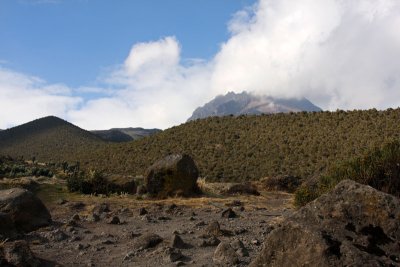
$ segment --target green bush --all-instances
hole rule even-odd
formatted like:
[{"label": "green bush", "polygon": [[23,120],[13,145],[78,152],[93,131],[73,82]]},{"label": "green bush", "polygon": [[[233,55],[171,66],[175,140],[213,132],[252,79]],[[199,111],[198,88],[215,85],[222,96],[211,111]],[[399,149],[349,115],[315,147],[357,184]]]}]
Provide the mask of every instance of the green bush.
[{"label": "green bush", "polygon": [[316,187],[312,188],[311,186],[303,186],[296,191],[296,204],[301,206],[316,198],[322,194],[327,192],[337,185],[341,181],[345,179],[350,179],[363,184],[369,185],[379,190],[400,197],[400,141],[393,141],[388,143],[387,143],[381,148],[376,148],[367,153],[363,156],[344,162],[338,164],[329,170],[327,174],[320,177]]},{"label": "green bush", "polygon": [[94,170],[91,170],[86,172],[82,171],[73,173],[68,176],[67,181],[67,187],[70,192],[79,192],[83,194],[107,194],[113,193],[112,187],[110,186],[102,173]]}]

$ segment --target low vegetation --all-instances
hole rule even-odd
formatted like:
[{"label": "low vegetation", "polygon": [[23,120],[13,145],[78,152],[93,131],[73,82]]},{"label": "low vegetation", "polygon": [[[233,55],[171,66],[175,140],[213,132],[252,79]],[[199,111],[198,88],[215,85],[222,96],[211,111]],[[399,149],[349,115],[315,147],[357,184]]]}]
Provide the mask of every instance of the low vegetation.
[{"label": "low vegetation", "polygon": [[[0,154],[23,157],[28,160],[34,156],[41,162],[80,162],[82,169],[94,169],[107,173],[137,176],[143,175],[148,167],[161,158],[172,153],[191,154],[199,169],[200,175],[208,181],[232,182],[240,182],[281,175],[290,175],[307,180],[311,176],[324,174],[338,162],[342,162],[355,156],[360,156],[375,147],[380,147],[386,142],[400,139],[400,109],[389,109],[384,111],[372,110],[308,112],[265,115],[215,117],[188,122],[140,140],[126,143],[112,144],[103,142],[82,129],[61,123],[47,134],[36,130],[35,138],[27,138],[23,143],[10,139],[0,142]],[[72,138],[73,142],[68,142]]]},{"label": "low vegetation", "polygon": [[301,206],[329,191],[341,181],[346,179],[350,179],[363,184],[369,185],[384,192],[400,197],[400,141],[387,142],[382,148],[376,148],[363,155],[347,161],[338,164],[330,169],[326,174],[321,176],[315,183],[309,182],[298,189],[296,193],[296,203]]},{"label": "low vegetation", "polygon": [[201,177],[205,177],[209,181],[231,182],[230,181],[240,182],[281,175],[291,175],[306,179],[311,176],[323,173],[337,162],[346,160],[354,156],[361,155],[372,148],[381,146],[385,142],[400,138],[400,109],[383,111],[372,110],[362,111],[349,111],[276,114],[271,115],[228,117],[216,117],[193,121],[179,126],[173,127],[160,133],[138,141],[104,147],[78,156],[86,168],[100,169],[106,172],[112,172],[135,175],[143,175],[148,167],[160,158],[171,153],[186,153],[193,157],[199,169]]},{"label": "low vegetation", "polygon": [[53,171],[45,166],[40,166],[34,162],[30,161],[30,163],[20,160],[16,160],[12,158],[8,157],[0,157],[0,178],[6,177],[9,178],[15,178],[29,176],[33,176],[37,177],[41,176],[48,177],[53,177]]}]

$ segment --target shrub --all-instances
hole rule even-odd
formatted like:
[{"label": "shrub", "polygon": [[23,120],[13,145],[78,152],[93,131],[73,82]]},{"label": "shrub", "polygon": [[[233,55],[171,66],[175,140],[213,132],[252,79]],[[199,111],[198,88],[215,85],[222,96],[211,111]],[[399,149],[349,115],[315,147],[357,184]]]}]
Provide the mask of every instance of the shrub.
[{"label": "shrub", "polygon": [[400,141],[393,141],[388,143],[387,143],[381,148],[375,148],[368,153],[361,157],[355,158],[351,160],[337,164],[336,166],[329,170],[327,174],[320,177],[316,188],[311,188],[311,186],[303,186],[296,191],[296,204],[301,206],[330,190],[342,180],[346,179],[350,179],[363,184],[369,185],[379,190],[400,197]]}]

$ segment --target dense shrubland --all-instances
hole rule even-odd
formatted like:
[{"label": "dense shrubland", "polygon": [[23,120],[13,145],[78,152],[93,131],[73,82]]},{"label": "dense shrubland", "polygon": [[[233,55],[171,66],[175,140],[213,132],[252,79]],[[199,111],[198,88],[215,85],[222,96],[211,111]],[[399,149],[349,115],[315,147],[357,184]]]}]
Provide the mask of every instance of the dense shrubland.
[{"label": "dense shrubland", "polygon": [[371,110],[363,111],[351,111],[299,113],[213,118],[194,121],[171,128],[148,138],[133,142],[109,146],[81,155],[81,161],[87,167],[101,169],[107,172],[113,172],[136,175],[144,174],[146,168],[158,159],[170,153],[186,153],[193,157],[200,171],[200,175],[210,181],[246,181],[268,176],[285,175],[298,176],[304,178],[323,173],[337,162],[345,160],[362,154],[374,147],[380,147],[384,142],[400,138],[400,109],[391,109],[384,111]]},{"label": "dense shrubland", "polygon": [[111,144],[98,141],[92,138],[83,139],[79,137],[73,137],[74,143],[66,142],[71,134],[79,134],[78,130],[71,131],[63,126],[58,133],[55,127],[44,142],[43,135],[37,133],[38,142],[33,139],[22,145],[9,145],[5,148],[0,147],[0,153],[29,158],[33,156],[43,162],[79,161],[82,169],[95,169],[103,172],[136,176],[144,174],[146,169],[157,160],[171,153],[186,153],[193,157],[199,169],[201,177],[205,177],[209,181],[243,181],[259,179],[266,176],[287,175],[297,176],[304,179],[324,173],[338,162],[342,162],[355,156],[360,156],[375,147],[380,147],[386,142],[400,138],[400,109],[391,109],[383,111],[373,109],[364,111],[310,112],[264,115],[216,117],[193,121],[171,128],[147,138],[127,143]]},{"label": "dense shrubland", "polygon": [[320,176],[318,181],[306,183],[296,191],[296,203],[299,205],[303,205],[330,190],[341,181],[345,179],[351,179],[363,184],[369,185],[377,189],[396,196],[400,198],[400,142],[398,141],[387,142],[382,148],[376,148],[363,155],[337,164],[329,169],[326,174]]}]

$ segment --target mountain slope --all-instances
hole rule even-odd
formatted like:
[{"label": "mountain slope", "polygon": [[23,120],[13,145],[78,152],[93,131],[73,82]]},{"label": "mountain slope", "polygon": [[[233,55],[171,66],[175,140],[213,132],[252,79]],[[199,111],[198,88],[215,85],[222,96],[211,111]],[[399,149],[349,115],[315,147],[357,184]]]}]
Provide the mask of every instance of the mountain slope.
[{"label": "mountain slope", "polygon": [[65,155],[73,155],[83,150],[93,150],[106,143],[95,135],[59,118],[53,116],[49,116],[29,122],[25,124],[5,130],[0,132],[0,154],[16,156],[22,156],[26,158],[37,157],[45,161],[62,161]]},{"label": "mountain slope", "polygon": [[196,109],[188,120],[188,121],[215,116],[239,115],[248,114],[265,114],[285,112],[314,111],[321,111],[321,109],[313,104],[308,100],[304,98],[302,99],[282,99],[265,96],[257,96],[244,92],[237,94],[233,92],[230,92],[225,95],[218,96],[203,106]]},{"label": "mountain slope", "polygon": [[339,161],[344,160],[360,155],[374,147],[380,146],[389,140],[400,138],[400,109],[391,109],[384,111],[373,110],[364,111],[312,112],[284,113],[265,115],[245,115],[234,117],[213,117],[189,122],[179,126],[173,127],[153,136],[133,142],[112,145],[81,155],[80,161],[85,162],[95,159],[85,166],[111,172],[142,175],[148,167],[158,159],[170,153],[187,153],[193,156],[202,176],[214,181],[225,181],[257,179],[261,177],[283,174],[290,174],[305,177],[324,172]]},{"label": "mountain slope", "polygon": [[113,128],[109,130],[96,130],[90,131],[93,133],[98,136],[104,140],[114,142],[125,142],[129,141],[136,140],[152,135],[161,131],[162,130],[156,129],[144,129],[139,127],[135,128],[129,127],[131,128]]},{"label": "mountain slope", "polygon": [[[371,110],[360,111],[312,112],[284,113],[264,115],[250,115],[215,117],[192,121],[166,130],[154,135],[133,142],[119,143],[96,142],[89,141],[82,145],[72,145],[77,149],[71,149],[71,145],[59,147],[45,139],[32,145],[23,145],[15,144],[7,148],[11,156],[23,155],[27,158],[34,156],[41,161],[55,161],[66,160],[72,162],[79,161],[84,168],[102,170],[109,173],[136,175],[143,175],[148,167],[160,158],[171,153],[187,153],[192,155],[199,168],[201,176],[213,181],[241,181],[282,174],[298,175],[305,178],[322,173],[339,162],[362,154],[374,147],[380,147],[387,141],[400,138],[400,108],[383,111]],[[0,144],[0,154],[4,150]],[[29,140],[34,139],[27,136]]]}]

